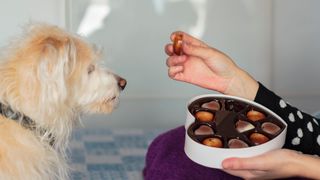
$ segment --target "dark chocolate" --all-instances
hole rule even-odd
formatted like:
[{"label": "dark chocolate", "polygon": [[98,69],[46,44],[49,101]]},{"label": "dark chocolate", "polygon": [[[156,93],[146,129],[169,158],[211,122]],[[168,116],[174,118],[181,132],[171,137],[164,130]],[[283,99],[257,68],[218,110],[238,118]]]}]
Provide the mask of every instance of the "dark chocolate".
[{"label": "dark chocolate", "polygon": [[212,110],[216,110],[214,111],[220,110],[220,106],[219,102],[215,101],[209,101],[211,102],[207,102],[201,105],[202,108],[206,108]]},{"label": "dark chocolate", "polygon": [[194,134],[197,135],[213,135],[214,133],[213,129],[210,127],[206,125],[200,125],[196,130],[195,128]]},{"label": "dark chocolate", "polygon": [[263,123],[261,127],[264,132],[274,135],[278,134],[280,132],[281,128],[275,124],[270,122],[267,122]]},{"label": "dark chocolate", "polygon": [[239,139],[230,139],[228,142],[228,147],[231,148],[242,148],[249,147],[249,145],[243,141]]},{"label": "dark chocolate", "polygon": [[[238,100],[219,97],[203,97],[205,98],[200,98],[190,103],[188,107],[189,112],[193,114],[195,118],[194,123],[188,128],[187,133],[192,139],[200,143],[204,144],[205,141],[208,145],[212,141],[217,142],[221,141],[221,146],[224,148],[241,148],[259,145],[267,142],[274,138],[285,129],[285,125],[275,117],[264,110],[251,104]],[[210,140],[209,138],[215,138]]]}]

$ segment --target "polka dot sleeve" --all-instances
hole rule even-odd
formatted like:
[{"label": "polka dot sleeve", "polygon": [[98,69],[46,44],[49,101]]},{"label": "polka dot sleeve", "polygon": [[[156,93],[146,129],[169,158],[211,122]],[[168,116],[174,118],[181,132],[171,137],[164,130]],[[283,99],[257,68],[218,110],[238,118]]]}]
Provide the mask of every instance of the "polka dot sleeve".
[{"label": "polka dot sleeve", "polygon": [[308,114],[303,112],[287,103],[280,97],[276,95],[276,94],[269,90],[260,83],[259,84],[259,88],[257,94],[255,98],[255,102],[259,103],[265,106],[274,112],[282,118],[288,125],[286,140],[284,148],[293,149],[302,152],[306,154],[313,154],[320,155],[320,128],[319,124],[320,120]]}]

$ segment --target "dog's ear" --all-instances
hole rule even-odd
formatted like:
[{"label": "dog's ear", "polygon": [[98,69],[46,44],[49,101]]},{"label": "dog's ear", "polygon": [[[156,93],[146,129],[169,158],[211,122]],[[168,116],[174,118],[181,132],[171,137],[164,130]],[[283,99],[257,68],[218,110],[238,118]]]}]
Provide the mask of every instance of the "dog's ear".
[{"label": "dog's ear", "polygon": [[[40,53],[39,60],[38,75],[42,89],[43,93],[52,96],[57,95],[61,96],[66,95],[66,80],[73,70],[75,65],[76,57],[76,47],[73,41],[69,38],[65,38],[47,37],[41,42],[40,47],[41,48]],[[56,99],[58,97],[51,97]]]},{"label": "dog's ear", "polygon": [[67,38],[63,39],[60,39],[52,37],[46,37],[41,44],[40,63],[40,67],[43,72],[40,74],[46,74],[46,75],[54,77],[60,74],[61,75],[68,76],[72,71],[74,67],[76,58],[76,47],[72,39]]}]

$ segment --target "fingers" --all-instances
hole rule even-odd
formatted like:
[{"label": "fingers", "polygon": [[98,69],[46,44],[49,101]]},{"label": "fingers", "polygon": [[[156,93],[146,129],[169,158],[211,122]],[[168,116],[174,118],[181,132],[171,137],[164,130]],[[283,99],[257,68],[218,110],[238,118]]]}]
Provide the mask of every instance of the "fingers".
[{"label": "fingers", "polygon": [[245,179],[253,179],[252,173],[248,171],[244,171],[238,170],[240,171],[234,170],[222,170],[229,174],[236,176],[241,177]]},{"label": "fingers", "polygon": [[169,67],[174,66],[181,65],[187,60],[186,56],[169,56],[171,57],[167,58],[166,65]]},{"label": "fingers", "polygon": [[166,45],[165,46],[165,53],[169,56],[170,56],[174,55],[173,50],[173,45],[172,44],[168,44]]},{"label": "fingers", "polygon": [[[212,48],[200,40],[184,32],[180,31],[175,31],[177,32],[173,32],[170,37],[170,38],[173,42],[175,37],[178,34],[182,34],[183,36],[183,42],[182,47],[183,53],[185,53],[187,55],[196,56],[203,59],[206,59],[211,57],[217,53],[221,53],[219,51],[213,48]],[[165,47],[165,51],[167,55],[172,56],[174,55],[173,49],[173,45],[171,44],[167,44]]]},{"label": "fingers", "polygon": [[205,60],[213,58],[219,54],[221,53],[219,51],[209,47],[197,46],[191,45],[193,44],[183,43],[182,46],[183,52],[187,55],[191,56],[195,56],[197,57]]},{"label": "fingers", "polygon": [[257,157],[249,158],[231,158],[225,159],[222,163],[223,168],[229,170],[265,170],[265,166],[263,162],[265,162],[265,160],[260,156],[255,156]]},{"label": "fingers", "polygon": [[168,71],[168,76],[173,79],[177,80],[181,80],[181,75],[183,71],[183,66],[173,66],[169,68]]}]

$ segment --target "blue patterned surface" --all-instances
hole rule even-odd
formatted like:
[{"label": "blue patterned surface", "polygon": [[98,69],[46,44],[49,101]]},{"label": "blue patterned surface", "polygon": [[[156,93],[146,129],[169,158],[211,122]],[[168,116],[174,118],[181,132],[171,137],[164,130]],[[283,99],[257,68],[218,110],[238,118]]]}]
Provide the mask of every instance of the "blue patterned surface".
[{"label": "blue patterned surface", "polygon": [[142,180],[142,172],[145,162],[145,155],[147,151],[147,147],[156,136],[163,131],[157,130],[144,130],[132,129],[134,130],[122,129],[111,130],[109,129],[88,129],[84,128],[82,129],[78,129],[74,132],[70,146],[70,162],[72,170],[72,180]]}]

